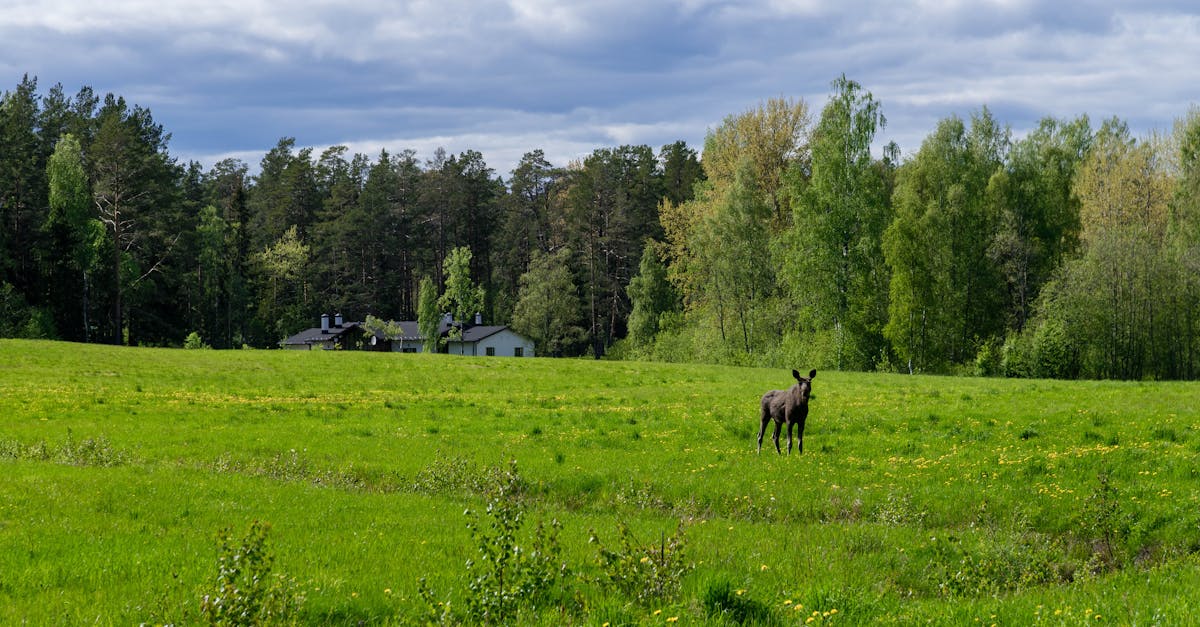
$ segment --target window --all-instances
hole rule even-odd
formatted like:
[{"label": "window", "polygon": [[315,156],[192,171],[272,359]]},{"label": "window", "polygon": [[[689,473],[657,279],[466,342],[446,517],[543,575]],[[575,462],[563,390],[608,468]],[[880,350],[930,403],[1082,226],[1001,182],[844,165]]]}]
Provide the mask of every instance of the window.
[{"label": "window", "polygon": [[523,347],[515,347],[514,350],[514,356],[517,357],[523,357]]},{"label": "window", "polygon": [[402,353],[417,353],[418,349],[415,347],[403,347],[401,350]]},{"label": "window", "polygon": [[486,356],[495,356],[495,347],[490,346],[485,349]]}]

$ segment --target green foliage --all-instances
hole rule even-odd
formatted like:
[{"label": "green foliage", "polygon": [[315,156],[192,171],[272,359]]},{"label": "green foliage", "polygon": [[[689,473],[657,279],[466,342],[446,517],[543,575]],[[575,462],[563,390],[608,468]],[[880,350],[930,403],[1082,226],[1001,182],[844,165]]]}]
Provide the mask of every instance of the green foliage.
[{"label": "green foliage", "polygon": [[204,595],[200,604],[202,618],[208,625],[241,626],[294,623],[304,599],[295,591],[295,581],[273,572],[274,556],[267,544],[270,524],[256,520],[251,523],[242,540],[234,540],[227,528],[218,534],[217,577],[212,590]]},{"label": "green foliage", "polygon": [[739,625],[748,624],[762,624],[770,622],[772,616],[769,606],[746,595],[746,589],[736,590],[726,578],[708,583],[704,589],[701,600],[707,615],[711,619],[735,623]]},{"label": "green foliage", "polygon": [[[563,558],[558,536],[562,526],[558,520],[553,520],[547,525],[539,520],[531,532],[527,543],[519,537],[524,524],[526,507],[521,501],[525,487],[513,459],[507,468],[487,490],[486,522],[468,508],[466,515],[468,519],[467,528],[477,547],[476,559],[467,559],[466,568],[468,578],[465,614],[462,619],[472,624],[510,624],[517,618],[519,610],[523,608],[536,612],[553,603],[559,587],[571,574]],[[447,603],[436,601],[424,578],[419,581],[419,595],[426,607],[426,617],[429,622],[450,622],[453,615]]]},{"label": "green foliage", "polygon": [[1121,567],[1127,559],[1127,549],[1124,543],[1130,536],[1133,517],[1125,512],[1118,488],[1113,484],[1110,472],[1103,471],[1097,475],[1097,484],[1085,500],[1083,508],[1079,513],[1079,523],[1083,539],[1090,544],[1091,554],[1085,566],[1092,572],[1108,572]]},{"label": "green foliage", "polygon": [[368,314],[362,326],[364,330],[365,337],[368,339],[377,335],[382,335],[384,338],[392,340],[397,339],[403,335],[403,330],[398,322],[390,320],[384,320],[370,314]]},{"label": "green foliage", "polygon": [[668,537],[664,533],[657,543],[643,544],[635,537],[627,522],[618,521],[619,548],[608,548],[603,544],[594,531],[590,532],[589,543],[597,545],[597,562],[601,572],[599,579],[601,584],[616,589],[629,598],[644,604],[673,599],[679,593],[682,579],[695,568],[695,564],[688,561],[685,550],[686,542],[682,520],[675,532]]},{"label": "green foliage", "polygon": [[276,337],[283,338],[293,329],[301,328],[307,316],[308,304],[305,300],[308,288],[308,266],[311,248],[303,242],[296,227],[292,226],[286,230],[279,240],[253,257],[270,287],[269,292],[260,304],[260,315],[266,320],[271,320]]},{"label": "green foliage", "polygon": [[205,343],[198,332],[193,331],[188,335],[183,344],[183,348],[188,349],[211,349],[211,346]]},{"label": "green foliage", "polygon": [[832,330],[837,342],[833,362],[836,368],[872,369],[886,346],[881,332],[887,318],[887,276],[881,242],[891,217],[890,193],[894,154],[890,146],[882,162],[870,155],[874,136],[887,125],[879,102],[856,82],[843,76],[831,83],[834,90],[813,133],[811,178],[794,182],[793,226],[782,242],[786,252],[781,273],[792,301],[801,308],[792,315],[801,323],[797,330],[822,332]]},{"label": "green foliage", "polygon": [[438,351],[443,340],[439,334],[441,319],[438,307],[438,297],[436,288],[432,280],[428,277],[424,277],[421,281],[419,292],[418,311],[418,330],[423,342],[425,352],[434,353]]},{"label": "green foliage", "polygon": [[628,339],[637,348],[643,350],[652,345],[659,330],[663,315],[678,310],[679,297],[667,277],[667,270],[660,258],[660,246],[648,240],[643,250],[638,274],[632,278],[627,289],[632,305],[629,321]]},{"label": "green foliage", "polygon": [[567,347],[577,343],[583,338],[583,330],[577,325],[580,305],[576,287],[573,281],[568,264],[572,254],[569,248],[562,248],[553,255],[533,254],[528,271],[519,278],[520,289],[512,320],[514,330],[532,339],[539,353],[546,356],[561,356]]},{"label": "green foliage", "polygon": [[454,321],[465,322],[473,320],[475,314],[483,311],[484,293],[482,287],[476,286],[471,277],[471,269],[472,251],[466,247],[458,247],[450,251],[444,262],[443,269],[445,277],[445,290],[436,302],[441,309],[450,313]]},{"label": "green foliage", "polygon": [[998,336],[1004,331],[1003,296],[997,268],[986,254],[997,228],[997,217],[986,201],[986,189],[992,176],[1001,165],[1008,143],[1008,131],[1001,129],[986,108],[972,118],[969,129],[958,117],[946,118],[924,142],[916,157],[899,170],[895,195],[896,217],[884,236],[883,253],[892,270],[888,322],[883,331],[910,372],[947,372],[951,366],[975,358],[983,340]]}]

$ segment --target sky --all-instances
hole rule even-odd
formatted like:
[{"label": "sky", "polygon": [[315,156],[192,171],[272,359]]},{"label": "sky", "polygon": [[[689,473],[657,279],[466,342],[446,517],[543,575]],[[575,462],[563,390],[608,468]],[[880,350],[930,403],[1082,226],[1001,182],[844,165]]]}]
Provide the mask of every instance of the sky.
[{"label": "sky", "polygon": [[37,77],[42,95],[59,82],[70,95],[85,85],[147,108],[171,135],[170,152],[182,161],[197,160],[207,167],[224,157],[240,158],[255,170],[263,155],[284,136],[317,151],[338,143],[370,156],[411,148],[427,160],[439,146],[454,154],[477,149],[497,174],[506,177],[524,153],[539,148],[557,166],[601,148],[626,144],[660,146],[681,139],[699,151],[709,129],[771,97],[803,99],[816,120],[836,78],[844,74],[874,95],[888,121],[876,144],[894,141],[911,156],[941,119],[955,114],[965,119],[985,105],[1019,137],[1043,118],[1089,115],[1093,123],[1118,115],[1138,134],[1169,129],[1200,97],[1200,7],[1193,0],[1083,1],[693,0],[353,0],[0,0],[0,90],[12,90],[25,74]]}]

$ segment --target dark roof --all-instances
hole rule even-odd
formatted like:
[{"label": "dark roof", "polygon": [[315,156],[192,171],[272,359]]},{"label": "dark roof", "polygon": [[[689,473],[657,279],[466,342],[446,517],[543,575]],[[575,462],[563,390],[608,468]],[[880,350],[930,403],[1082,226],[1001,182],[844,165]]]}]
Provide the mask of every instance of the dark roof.
[{"label": "dark roof", "polygon": [[494,326],[490,326],[478,325],[465,328],[462,335],[462,341],[467,342],[477,342],[502,331],[507,329],[508,327],[504,325]]},{"label": "dark roof", "polygon": [[[340,327],[332,324],[327,332],[318,327],[310,328],[287,338],[281,343],[285,345],[301,345],[319,343],[340,338],[350,332],[364,332],[364,322],[344,322]],[[446,337],[453,327],[462,328],[462,341],[470,343],[477,342],[509,328],[507,325],[471,325],[451,324],[441,320],[438,332],[439,337]],[[400,336],[394,339],[406,341],[423,341],[416,321],[400,321],[395,323],[401,328]],[[374,334],[381,340],[387,340],[385,336],[379,333]]]},{"label": "dark roof", "polygon": [[[505,325],[470,325],[463,328],[462,335],[462,342],[476,342],[509,328]],[[419,331],[418,322],[414,321],[401,321],[397,323],[402,329],[401,335],[398,339],[409,341],[422,341],[423,339]],[[439,325],[438,333],[440,337],[446,336],[453,326],[443,321]]]},{"label": "dark roof", "polygon": [[362,332],[361,322],[344,322],[340,327],[331,324],[328,331],[324,331],[319,327],[310,328],[287,338],[281,343],[288,345],[313,344],[339,338],[347,333],[354,331]]}]

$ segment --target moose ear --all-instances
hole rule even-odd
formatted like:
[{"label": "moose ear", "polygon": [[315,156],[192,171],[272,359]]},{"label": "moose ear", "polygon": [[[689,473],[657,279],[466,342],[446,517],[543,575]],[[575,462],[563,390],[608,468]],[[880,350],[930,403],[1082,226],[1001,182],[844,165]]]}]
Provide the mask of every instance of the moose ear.
[{"label": "moose ear", "polygon": [[794,378],[798,380],[802,379],[801,378],[800,373],[796,370],[793,369],[792,373]]},{"label": "moose ear", "polygon": [[809,375],[809,379],[815,378],[817,371],[814,369],[810,371]]}]

